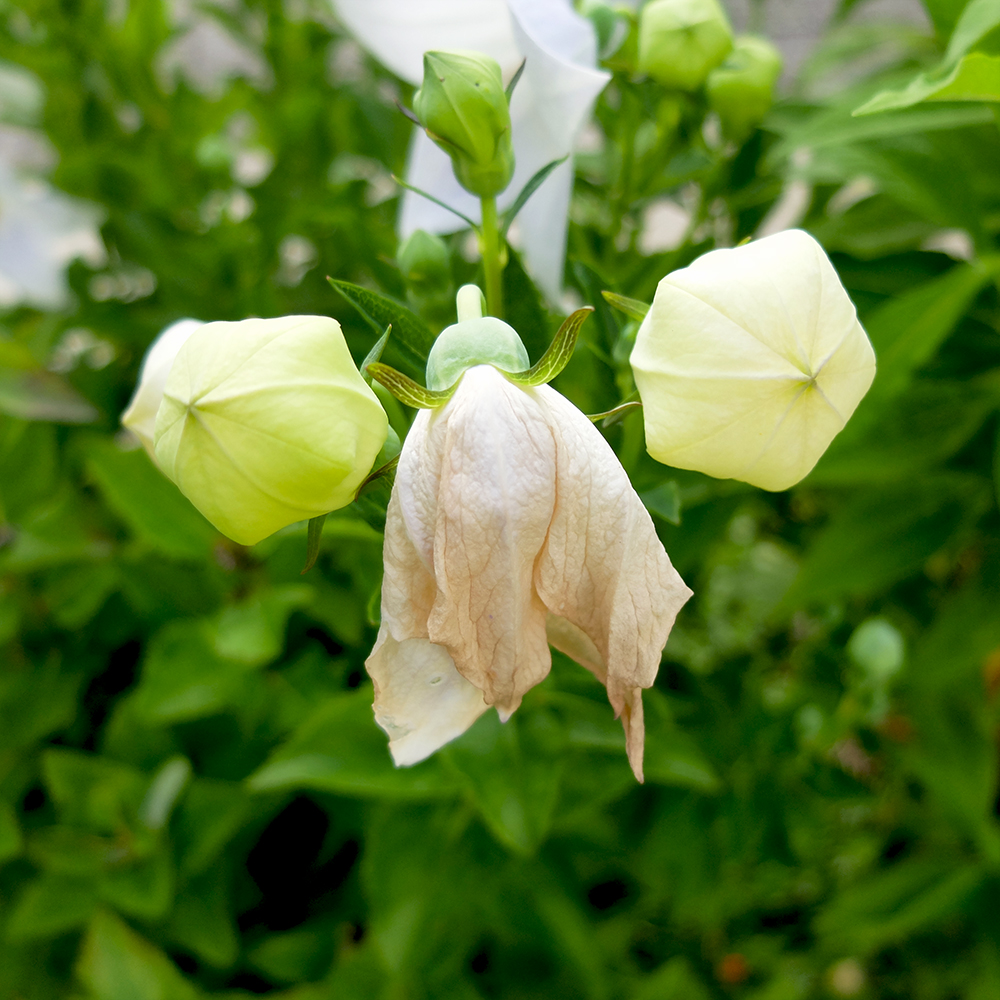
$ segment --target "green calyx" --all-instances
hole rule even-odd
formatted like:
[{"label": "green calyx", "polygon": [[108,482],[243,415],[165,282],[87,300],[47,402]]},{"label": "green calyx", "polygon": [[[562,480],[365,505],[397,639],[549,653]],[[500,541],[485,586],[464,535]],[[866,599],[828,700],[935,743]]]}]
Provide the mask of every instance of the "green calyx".
[{"label": "green calyx", "polygon": [[424,53],[424,81],[412,100],[414,112],[432,140],[450,155],[457,180],[469,192],[480,197],[492,197],[504,190],[515,172],[508,99],[504,89],[499,65],[493,58],[474,52],[431,52]]},{"label": "green calyx", "polygon": [[539,386],[552,380],[563,370],[572,355],[581,326],[593,309],[589,306],[579,309],[564,321],[548,349],[537,363],[530,367],[527,353],[519,336],[512,327],[494,317],[482,316],[482,293],[475,285],[466,285],[460,289],[457,298],[459,322],[442,331],[429,352],[426,373],[426,388],[392,368],[377,362],[365,365],[367,373],[405,404],[417,408],[436,408],[445,404],[452,396],[465,371],[478,365],[489,364],[496,368],[510,381],[525,388]]}]

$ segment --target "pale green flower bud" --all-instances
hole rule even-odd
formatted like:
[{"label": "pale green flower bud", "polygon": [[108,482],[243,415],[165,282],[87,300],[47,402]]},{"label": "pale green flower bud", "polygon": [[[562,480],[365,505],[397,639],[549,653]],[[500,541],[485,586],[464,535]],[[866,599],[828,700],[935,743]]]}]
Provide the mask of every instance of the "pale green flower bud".
[{"label": "pale green flower bud", "polygon": [[450,155],[456,178],[467,191],[480,197],[493,197],[508,186],[514,173],[514,155],[511,140],[511,121],[499,64],[488,56],[473,52],[425,52],[423,84],[413,97],[414,111],[432,140]]},{"label": "pale green flower bud", "polygon": [[782,58],[777,48],[764,38],[753,36],[740,36],[735,42],[733,50],[723,63],[711,72],[706,83],[706,90],[710,106],[719,116],[724,136],[735,142],[744,142],[763,119],[773,102],[774,87],[782,71]]},{"label": "pale green flower bud", "polygon": [[709,73],[725,59],[733,46],[732,32],[726,16],[717,0],[651,0],[640,11],[638,69],[663,85],[689,91],[698,89],[705,81]]},{"label": "pale green flower bud", "polygon": [[349,505],[387,437],[387,414],[355,366],[337,321],[321,316],[293,316],[279,318],[207,323],[194,332],[179,350],[168,375],[154,430],[155,458],[161,469],[220,531],[241,544],[252,545],[286,525]]}]

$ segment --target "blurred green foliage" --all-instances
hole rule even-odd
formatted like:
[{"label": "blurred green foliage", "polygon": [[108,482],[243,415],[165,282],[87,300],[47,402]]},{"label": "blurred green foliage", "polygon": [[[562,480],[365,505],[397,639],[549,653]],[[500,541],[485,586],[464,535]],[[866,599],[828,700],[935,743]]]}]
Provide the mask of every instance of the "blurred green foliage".
[{"label": "blurred green foliage", "polygon": [[[384,489],[327,518],[316,569],[302,577],[307,528],[296,525],[248,550],[221,538],[117,430],[146,345],[170,321],[318,312],[338,317],[360,362],[390,316],[406,331],[385,359],[416,374],[429,331],[393,301],[422,305],[396,266],[394,171],[402,170],[410,126],[392,104],[410,95],[344,37],[320,0],[167,9],[157,0],[1,0],[0,59],[32,71],[44,85],[44,104],[10,126],[42,128],[59,156],[50,182],[105,209],[106,266],[72,265],[73,305],[59,313],[10,308],[0,318],[0,990],[2,1000],[175,1000],[267,994],[294,1000],[569,997],[644,1000],[867,998],[992,1000],[1000,994],[1000,826],[997,818],[1000,708],[1000,246],[1000,133],[987,103],[925,104],[852,118],[862,103],[940,63],[963,3],[928,2],[938,36],[844,20],[806,66],[795,89],[741,148],[724,145],[705,124],[704,97],[673,95],[619,70],[596,110],[602,140],[580,156],[566,277],[575,297],[597,307],[558,386],[587,412],[610,410],[633,390],[626,360],[636,325],[601,299],[601,289],[648,301],[659,278],[717,244],[732,244],[768,225],[802,223],[829,249],[880,357],[873,391],[811,476],[786,495],[660,467],[645,455],[636,414],[606,430],[696,599],[683,611],[647,706],[647,785],[635,785],[602,688],[561,657],[506,726],[489,712],[462,738],[413,769],[393,769],[363,667],[377,617]],[[207,22],[255,57],[232,77],[207,84],[170,69],[173,48]],[[509,316],[535,360],[558,325],[512,254],[505,274]],[[689,223],[671,248],[649,245],[650,211],[667,196],[689,209]],[[455,285],[476,276],[459,235],[446,241]]]}]

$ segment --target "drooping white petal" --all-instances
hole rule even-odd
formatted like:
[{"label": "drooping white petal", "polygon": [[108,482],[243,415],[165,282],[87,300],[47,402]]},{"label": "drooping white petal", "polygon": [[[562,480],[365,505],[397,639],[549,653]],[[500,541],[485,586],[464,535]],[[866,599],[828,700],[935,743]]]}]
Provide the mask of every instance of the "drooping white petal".
[{"label": "drooping white petal", "polygon": [[677,467],[695,469],[720,478],[737,478],[771,490],[786,489],[806,475],[855,409],[874,378],[874,354],[839,278],[819,244],[805,232],[789,230],[732,250],[713,251],[661,280],[654,302],[640,330],[631,361],[644,407],[647,447],[654,458]]},{"label": "drooping white petal", "polygon": [[443,436],[443,462],[439,486],[434,543],[434,573],[438,592],[428,622],[428,637],[448,648],[460,673],[478,687],[505,718],[519,706],[523,694],[547,675],[551,663],[545,632],[545,610],[532,585],[535,560],[543,546],[555,500],[555,446],[536,393],[513,386],[494,368],[485,364],[468,370],[429,434]]},{"label": "drooping white petal", "polygon": [[[590,646],[559,622],[550,618],[549,637],[554,645],[592,670],[607,687],[609,699],[625,726],[629,758],[637,777],[642,780],[643,728],[640,690],[653,685],[664,645],[678,612],[692,594],[672,566],[649,517],[613,451],[589,419],[556,391],[543,386],[536,392],[548,411],[550,428],[556,441],[557,499],[545,546],[536,564],[535,586],[548,611],[583,632]],[[594,650],[601,657],[597,670],[593,662]]]},{"label": "drooping white petal", "polygon": [[147,352],[143,361],[136,390],[127,408],[122,415],[121,422],[136,435],[149,455],[155,461],[153,438],[156,416],[170,369],[179,350],[195,330],[202,325],[201,320],[183,319],[164,329],[153,342]]},{"label": "drooping white petal", "polygon": [[505,0],[332,0],[336,12],[362,45],[384,65],[412,85],[419,86],[423,75],[423,53],[430,50],[468,49],[489,55],[499,62],[505,75],[509,75],[520,61]]},{"label": "drooping white petal", "polygon": [[377,722],[390,738],[389,748],[397,767],[418,763],[466,731],[487,708],[482,692],[458,673],[447,649],[422,638],[412,638],[397,642],[383,625],[375,648],[366,663],[375,689],[375,714]]}]

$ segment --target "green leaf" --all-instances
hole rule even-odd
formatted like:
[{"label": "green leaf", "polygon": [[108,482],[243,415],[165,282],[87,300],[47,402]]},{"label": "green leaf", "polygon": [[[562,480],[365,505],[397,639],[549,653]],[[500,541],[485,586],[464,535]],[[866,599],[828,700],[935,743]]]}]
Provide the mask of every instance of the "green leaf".
[{"label": "green leaf", "polygon": [[371,384],[372,379],[367,373],[368,366],[379,361],[381,357],[389,338],[392,328],[390,323],[386,328],[383,334],[376,342],[366,356],[359,368],[362,375]]},{"label": "green leaf", "polygon": [[513,95],[515,89],[522,75],[528,59],[523,59],[521,63],[505,89],[505,95],[508,105]]},{"label": "green leaf", "polygon": [[250,964],[271,980],[286,983],[295,983],[320,979],[325,973],[336,950],[335,927],[317,922],[311,922],[284,933],[270,935],[249,951],[247,958]]},{"label": "green leaf", "polygon": [[252,803],[242,783],[196,777],[189,787],[177,810],[172,826],[177,846],[181,875],[192,876],[201,873],[213,863],[225,846],[240,830],[251,813]]},{"label": "green leaf", "polygon": [[864,490],[842,506],[812,540],[797,577],[784,603],[793,608],[804,602],[873,593],[916,571],[964,527],[980,515],[990,501],[984,485],[978,478],[956,474],[942,474]]},{"label": "green leaf", "polygon": [[564,735],[554,719],[546,713],[522,708],[506,723],[501,723],[497,714],[491,711],[480,717],[469,730],[440,753],[461,777],[466,793],[495,837],[509,849],[523,855],[535,854],[548,832],[557,799],[561,775],[565,762],[561,752]]},{"label": "green leaf", "polygon": [[536,364],[524,372],[503,372],[504,376],[513,383],[526,386],[536,386],[550,382],[564,369],[572,356],[581,326],[593,311],[593,307],[585,306],[571,314],[560,327],[550,346]]},{"label": "green leaf", "polygon": [[207,963],[217,968],[227,968],[233,965],[239,955],[239,940],[231,909],[232,905],[228,885],[228,874],[224,866],[215,866],[201,876],[187,883],[171,911],[167,932],[171,939]]},{"label": "green leaf", "polygon": [[0,413],[25,420],[73,424],[93,423],[98,417],[98,411],[60,376],[42,369],[30,371],[0,367]]},{"label": "green leaf", "polygon": [[690,962],[683,956],[674,956],[640,982],[631,1000],[711,1000],[711,995],[692,967]]},{"label": "green leaf", "polygon": [[95,1000],[197,1000],[201,993],[184,978],[164,953],[108,911],[98,911],[91,920],[82,944],[76,970],[81,981],[91,992]]},{"label": "green leaf", "polygon": [[81,926],[89,919],[98,903],[98,897],[95,882],[91,879],[75,877],[56,873],[44,873],[27,885],[14,906],[7,921],[7,934],[12,940],[19,941],[52,937]]},{"label": "green leaf", "polygon": [[349,282],[328,278],[330,283],[369,323],[378,335],[382,336],[387,326],[392,326],[393,334],[388,344],[415,373],[422,373],[426,365],[427,356],[434,341],[434,335],[430,328],[411,310],[380,293]]},{"label": "green leaf", "polygon": [[639,300],[608,291],[601,291],[603,298],[612,306],[631,318],[640,322],[644,320],[651,306]]},{"label": "green leaf", "polygon": [[130,863],[112,866],[101,878],[98,887],[100,898],[120,912],[143,920],[158,921],[166,916],[173,904],[175,883],[173,865],[165,844],[148,857]]},{"label": "green leaf", "polygon": [[1000,10],[994,0],[968,0],[954,28],[944,60],[950,63],[963,55],[984,39],[986,35],[1000,26]]},{"label": "green leaf", "polygon": [[678,483],[674,480],[668,480],[653,489],[640,494],[639,497],[645,507],[652,513],[675,525],[679,525],[681,521],[681,511],[682,507],[680,489]]},{"label": "green leaf", "polygon": [[314,566],[319,554],[323,525],[328,515],[324,514],[309,520],[307,536],[307,551],[305,564],[301,572],[303,576]]},{"label": "green leaf", "polygon": [[114,833],[136,815],[148,782],[141,771],[128,765],[93,754],[62,748],[49,748],[42,755],[42,771],[49,794],[59,809],[60,817],[67,823],[103,833]]},{"label": "green leaf", "polygon": [[142,449],[124,451],[109,439],[94,439],[88,443],[85,451],[87,472],[97,484],[110,506],[122,519],[136,536],[152,548],[174,558],[195,560],[205,558],[218,536],[216,531],[167,478],[156,468]]},{"label": "green leaf", "polygon": [[431,390],[426,388],[395,369],[380,363],[369,365],[367,370],[369,374],[389,391],[398,400],[408,406],[420,409],[434,409],[446,404],[453,394],[458,382],[445,390]]},{"label": "green leaf", "polygon": [[20,854],[23,847],[22,837],[14,809],[6,803],[0,802],[0,864]]},{"label": "green leaf", "polygon": [[268,587],[258,591],[238,603],[229,605],[220,612],[215,621],[214,649],[221,657],[251,667],[263,666],[279,656],[284,646],[286,624],[291,613],[309,603],[315,594],[313,588],[304,584],[286,584],[281,586]]},{"label": "green leaf", "polygon": [[[522,189],[513,203],[504,213],[500,234],[505,240],[510,226],[518,214],[533,194],[554,170],[569,158],[569,154],[550,162],[538,170],[529,180]],[[520,74],[520,68],[512,86]]]},{"label": "green leaf", "polygon": [[814,927],[829,949],[835,952],[864,955],[875,953],[920,931],[937,926],[963,908],[985,878],[985,873],[973,864],[948,864],[914,857],[876,875],[870,875],[835,898],[817,917]]},{"label": "green leaf", "polygon": [[303,722],[288,741],[271,754],[266,763],[246,780],[250,792],[263,793],[303,788],[365,798],[421,799],[455,795],[457,784],[436,756],[411,768],[395,768],[389,755],[387,738],[375,723],[372,713],[370,688],[326,700]]},{"label": "green leaf", "polygon": [[904,89],[883,91],[852,112],[857,116],[910,107],[925,101],[1000,102],[1000,57],[974,52],[965,56],[946,74],[936,71],[921,74],[914,78]]}]

